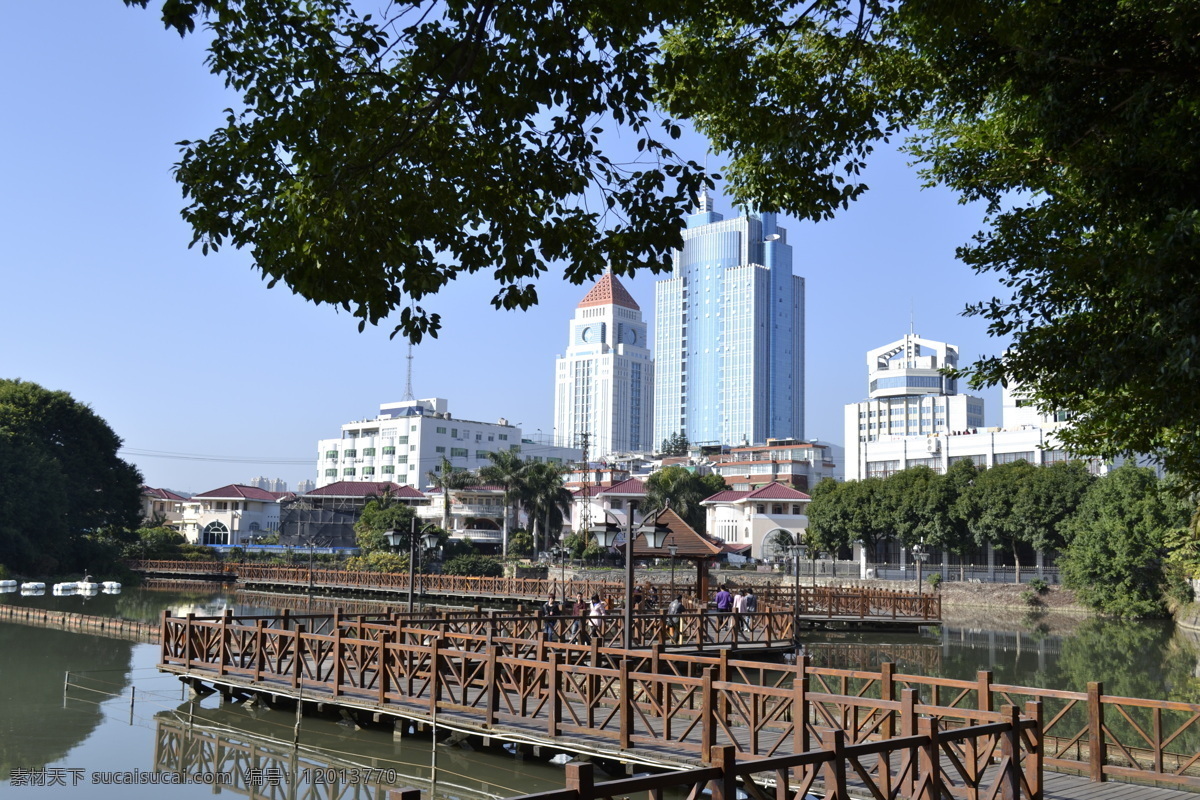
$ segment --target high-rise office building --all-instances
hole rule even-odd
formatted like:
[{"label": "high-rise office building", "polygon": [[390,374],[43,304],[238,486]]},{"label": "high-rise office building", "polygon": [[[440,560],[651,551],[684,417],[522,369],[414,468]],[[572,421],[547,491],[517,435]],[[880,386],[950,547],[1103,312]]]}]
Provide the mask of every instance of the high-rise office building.
[{"label": "high-rise office building", "polygon": [[556,444],[579,447],[587,433],[589,459],[605,457],[612,454],[652,450],[652,402],[654,379],[654,366],[648,346],[647,329],[639,306],[615,276],[606,272],[578,305],[569,326],[569,344],[565,355],[556,359],[555,430]]},{"label": "high-rise office building", "polygon": [[792,249],[774,213],[748,212],[729,221],[713,210],[711,198],[702,193],[696,213],[688,217],[683,249],[675,252],[673,276],[656,284],[654,443],[683,431],[691,443],[760,444],[770,439],[801,439],[804,435],[804,279],[792,274]]}]

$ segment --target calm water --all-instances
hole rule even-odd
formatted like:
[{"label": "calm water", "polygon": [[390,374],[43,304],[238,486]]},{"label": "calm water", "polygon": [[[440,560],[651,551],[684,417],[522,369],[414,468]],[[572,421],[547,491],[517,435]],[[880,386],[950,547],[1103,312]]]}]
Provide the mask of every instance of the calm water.
[{"label": "calm water", "polygon": [[[200,798],[219,791],[278,800],[300,796],[385,800],[387,789],[399,786],[434,787],[434,797],[470,800],[562,787],[562,767],[497,751],[476,751],[443,745],[432,749],[427,737],[394,738],[390,730],[358,730],[330,720],[303,718],[297,747],[293,747],[295,713],[221,705],[214,696],[192,705],[184,696],[177,678],[156,673],[157,647],[75,633],[0,623],[0,776],[6,797],[50,799],[77,795],[86,786],[92,796]],[[1196,645],[1167,625],[1086,621],[1066,636],[1049,634],[1033,619],[1016,619],[993,630],[941,627],[910,635],[828,635],[813,638],[806,647],[815,665],[873,670],[883,659],[897,662],[897,671],[973,679],[978,669],[992,669],[996,682],[1082,690],[1090,680],[1103,680],[1108,694],[1200,702]],[[206,589],[184,592],[136,590],[95,598],[0,595],[0,602],[154,621],[163,609],[208,615],[233,607],[235,613],[274,613],[282,602],[297,610],[327,611],[323,602],[228,593]],[[193,773],[207,780],[219,772],[232,778],[232,785],[115,785],[108,781],[137,779]],[[59,786],[23,785],[46,780]]]}]

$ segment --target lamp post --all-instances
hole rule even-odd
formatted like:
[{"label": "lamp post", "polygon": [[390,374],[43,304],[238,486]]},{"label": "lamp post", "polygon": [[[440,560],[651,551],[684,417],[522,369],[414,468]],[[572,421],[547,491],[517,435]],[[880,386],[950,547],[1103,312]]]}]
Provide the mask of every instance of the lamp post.
[{"label": "lamp post", "polygon": [[923,541],[913,545],[911,552],[916,563],[917,571],[916,575],[918,596],[922,595],[922,571],[924,562],[929,558],[929,554],[925,549]]},{"label": "lamp post", "polygon": [[[623,649],[632,650],[633,617],[632,600],[632,591],[634,575],[633,542],[638,533],[646,537],[648,547],[656,550],[660,548],[670,532],[666,526],[657,524],[658,517],[670,504],[656,514],[652,524],[643,519],[643,523],[635,532],[633,525],[634,503],[631,501],[625,527],[625,551],[626,563],[624,587],[624,611]],[[608,510],[604,510],[606,518],[612,518],[612,522],[607,521],[590,529],[601,548],[613,547],[620,532],[620,525]]]},{"label": "lamp post", "polygon": [[676,558],[678,551],[678,546],[674,541],[673,533],[667,545],[671,560],[670,595],[667,602],[673,601],[675,597],[675,574]]},{"label": "lamp post", "polygon": [[805,545],[797,534],[795,543],[789,546],[789,552],[792,556],[794,568],[795,587],[794,602],[794,613],[796,632],[798,632],[798,621],[800,605],[800,565],[806,554],[807,550]]},{"label": "lamp post", "polygon": [[[413,516],[409,538],[409,551],[408,612],[412,614],[414,606],[414,592],[417,532],[417,519]],[[436,527],[436,523],[429,523],[421,528],[421,538],[424,549],[430,549],[437,546],[438,536],[430,530]],[[392,550],[398,550],[403,542],[403,535],[400,531],[393,529],[384,533],[385,538]]]}]

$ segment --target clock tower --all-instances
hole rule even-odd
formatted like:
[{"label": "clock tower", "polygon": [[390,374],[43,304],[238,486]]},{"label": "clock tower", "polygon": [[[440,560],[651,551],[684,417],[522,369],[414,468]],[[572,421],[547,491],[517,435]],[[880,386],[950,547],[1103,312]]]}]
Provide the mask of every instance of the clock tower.
[{"label": "clock tower", "polygon": [[555,436],[558,443],[571,447],[584,432],[590,436],[590,453],[601,459],[611,454],[652,450],[653,364],[647,341],[647,327],[638,304],[613,274],[606,272],[580,302],[570,323],[567,353],[556,360]]}]

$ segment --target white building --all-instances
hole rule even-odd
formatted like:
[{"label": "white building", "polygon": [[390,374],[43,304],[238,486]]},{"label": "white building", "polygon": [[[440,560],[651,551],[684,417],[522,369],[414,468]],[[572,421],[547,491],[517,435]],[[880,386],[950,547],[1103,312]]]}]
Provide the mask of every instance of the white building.
[{"label": "white building", "polygon": [[845,406],[845,479],[861,479],[871,475],[884,476],[905,467],[894,464],[898,452],[901,460],[911,466],[922,463],[935,467],[941,448],[939,440],[952,433],[968,433],[982,428],[984,423],[984,399],[975,396],[958,394],[956,380],[943,374],[940,370],[957,367],[959,353],[954,345],[922,338],[911,333],[901,339],[868,352],[869,399]]},{"label": "white building", "polygon": [[280,518],[280,500],[290,496],[283,493],[276,493],[250,486],[234,484],[195,495],[183,503],[183,517],[180,531],[190,543],[205,545],[245,545],[253,542],[256,536],[274,533],[278,530]]},{"label": "white building", "polygon": [[721,476],[731,489],[746,491],[774,483],[787,484],[800,491],[809,491],[826,478],[840,479],[842,476],[838,462],[840,448],[827,443],[786,439],[769,439],[765,445],[736,447],[714,457],[713,471]]},{"label": "white building", "polygon": [[474,471],[491,463],[487,453],[507,450],[519,453],[525,458],[564,464],[577,458],[578,450],[545,444],[523,443],[520,429],[501,417],[496,423],[454,419],[447,409],[448,403],[443,397],[382,404],[376,417],[343,424],[340,438],[319,440],[317,465],[318,487],[338,481],[390,481],[423,491],[431,484],[427,474],[440,472],[444,457],[453,468]]},{"label": "white building", "polygon": [[555,429],[557,440],[563,444],[580,445],[584,434],[589,436],[589,460],[613,454],[653,450],[653,400],[654,368],[647,337],[647,328],[638,305],[614,275],[605,273],[579,304],[569,326],[569,344],[565,355],[556,359]]},{"label": "white building", "polygon": [[701,503],[706,509],[706,527],[709,534],[724,542],[728,549],[749,550],[745,554],[752,558],[776,558],[781,556],[778,533],[783,532],[794,541],[799,536],[803,536],[808,525],[807,508],[810,499],[808,495],[782,483],[774,483],[748,491],[726,490],[706,499]]},{"label": "white building", "polygon": [[[983,427],[983,399],[955,394],[952,380],[936,373],[941,366],[955,367],[958,351],[951,346],[910,336],[869,353],[872,399],[846,406],[846,480],[888,476],[910,467],[927,466],[942,474],[955,462],[970,458],[979,468],[1023,460],[1039,466],[1080,458],[1063,449],[1054,434],[1069,424],[1065,414],[1044,415],[1009,386],[1003,389],[1001,426]],[[1091,458],[1092,473],[1105,474],[1113,465]],[[922,355],[922,345],[934,352]]]}]

